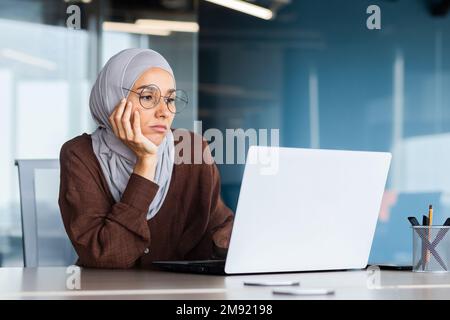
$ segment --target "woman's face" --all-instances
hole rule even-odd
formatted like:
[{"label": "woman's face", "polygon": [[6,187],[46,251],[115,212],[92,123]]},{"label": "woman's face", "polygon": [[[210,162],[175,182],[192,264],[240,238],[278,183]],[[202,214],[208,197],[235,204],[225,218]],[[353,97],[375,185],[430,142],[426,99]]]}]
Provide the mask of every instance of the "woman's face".
[{"label": "woman's face", "polygon": [[175,115],[171,112],[169,110],[163,98],[165,96],[169,96],[170,94],[175,88],[174,80],[170,73],[160,68],[150,68],[141,75],[134,84],[132,90],[136,92],[141,92],[143,87],[150,85],[156,85],[161,90],[161,96],[158,105],[150,109],[143,108],[140,103],[138,94],[130,92],[126,101],[131,101],[132,105],[132,115],[136,109],[140,112],[141,126],[141,130],[144,136],[146,137],[156,145],[160,145],[165,136],[170,129]]}]

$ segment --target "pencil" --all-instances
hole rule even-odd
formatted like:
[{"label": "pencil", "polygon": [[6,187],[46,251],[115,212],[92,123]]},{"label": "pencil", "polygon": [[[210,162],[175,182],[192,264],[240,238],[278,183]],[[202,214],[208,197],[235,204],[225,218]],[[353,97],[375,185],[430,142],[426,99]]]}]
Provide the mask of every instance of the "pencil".
[{"label": "pencil", "polygon": [[433,213],[433,209],[432,205],[429,205],[429,211],[428,215],[429,221],[429,226],[432,226]]}]

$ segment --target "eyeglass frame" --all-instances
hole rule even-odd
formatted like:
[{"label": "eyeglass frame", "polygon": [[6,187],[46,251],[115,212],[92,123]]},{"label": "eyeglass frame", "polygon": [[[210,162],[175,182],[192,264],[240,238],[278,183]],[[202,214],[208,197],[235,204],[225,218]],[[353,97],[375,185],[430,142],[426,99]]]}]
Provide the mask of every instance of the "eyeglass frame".
[{"label": "eyeglass frame", "polygon": [[[142,108],[149,110],[154,108],[159,104],[161,97],[162,97],[167,108],[172,114],[177,114],[181,113],[184,109],[178,112],[174,112],[169,109],[168,103],[166,99],[168,99],[168,96],[163,96],[161,92],[161,89],[155,84],[150,84],[143,87],[142,86],[141,92],[134,91],[134,90],[123,87],[121,88],[124,90],[137,94],[139,97],[139,102]],[[158,89],[159,93],[159,98],[157,102],[151,107],[150,108],[144,107],[141,101],[141,94],[147,87],[154,87]],[[187,106],[189,102],[187,92],[181,89],[173,89],[172,93],[178,91],[180,91],[184,93],[186,97],[186,102],[185,100],[186,106]]]}]

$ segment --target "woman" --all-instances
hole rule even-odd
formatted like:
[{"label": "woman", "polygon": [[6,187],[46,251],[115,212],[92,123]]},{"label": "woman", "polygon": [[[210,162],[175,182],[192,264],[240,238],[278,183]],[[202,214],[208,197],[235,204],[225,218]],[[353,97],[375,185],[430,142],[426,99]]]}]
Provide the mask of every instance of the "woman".
[{"label": "woman", "polygon": [[[98,129],[90,135],[84,134],[65,143],[60,152],[61,175],[59,203],[65,228],[79,256],[78,264],[87,267],[112,268],[150,267],[152,260],[206,259],[223,258],[228,247],[233,219],[232,211],[225,206],[220,196],[220,179],[216,164],[206,161],[196,165],[179,161],[176,147],[179,141],[175,141],[171,126],[178,106],[176,100],[183,102],[177,94],[173,72],[167,61],[156,51],[145,49],[126,49],[111,58],[100,72],[91,92],[90,105],[92,116],[98,124]],[[201,145],[199,149],[211,158],[206,140],[195,138],[193,133],[189,133],[194,145],[198,140]],[[193,144],[191,150],[197,150]]]}]

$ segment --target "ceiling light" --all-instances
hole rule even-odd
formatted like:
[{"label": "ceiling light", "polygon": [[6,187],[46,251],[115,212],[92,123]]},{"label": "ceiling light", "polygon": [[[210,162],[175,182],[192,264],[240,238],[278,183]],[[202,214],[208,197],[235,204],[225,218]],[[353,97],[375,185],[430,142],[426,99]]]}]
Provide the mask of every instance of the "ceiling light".
[{"label": "ceiling light", "polygon": [[149,27],[139,25],[132,23],[127,23],[111,22],[105,21],[102,26],[104,31],[108,31],[123,32],[130,33],[143,34],[161,36],[167,36],[171,34],[171,31],[166,29],[156,29]]},{"label": "ceiling light", "polygon": [[266,8],[256,5],[240,0],[206,0],[207,1],[219,5],[235,10],[251,15],[255,16],[262,19],[268,20],[272,19],[273,15],[272,11]]},{"label": "ceiling light", "polygon": [[175,32],[189,32],[194,33],[199,31],[199,27],[198,23],[194,22],[184,21],[162,20],[152,19],[138,19],[136,22],[137,25],[142,26],[149,27],[153,29],[160,30],[169,30]]}]

